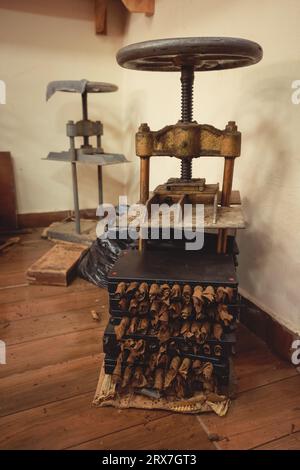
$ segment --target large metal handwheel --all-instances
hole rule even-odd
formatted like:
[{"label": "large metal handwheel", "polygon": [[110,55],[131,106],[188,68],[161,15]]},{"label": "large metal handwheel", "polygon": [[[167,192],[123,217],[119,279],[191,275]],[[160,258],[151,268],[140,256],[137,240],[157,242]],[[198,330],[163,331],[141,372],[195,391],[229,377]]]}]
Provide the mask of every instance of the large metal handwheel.
[{"label": "large metal handwheel", "polygon": [[194,37],[190,38],[180,38],[153,40],[133,44],[120,49],[117,55],[117,60],[118,64],[126,68],[135,70],[156,71],[181,71],[183,66],[192,66],[194,71],[207,71],[228,69],[253,65],[262,59],[263,53],[261,46],[255,42],[244,39],[224,37]]}]

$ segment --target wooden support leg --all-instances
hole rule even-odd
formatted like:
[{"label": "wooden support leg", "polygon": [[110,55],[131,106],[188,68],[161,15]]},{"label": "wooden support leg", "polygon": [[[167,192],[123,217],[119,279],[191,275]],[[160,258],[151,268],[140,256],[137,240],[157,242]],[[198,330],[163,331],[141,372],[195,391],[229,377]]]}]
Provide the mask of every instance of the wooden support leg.
[{"label": "wooden support leg", "polygon": [[[230,199],[232,187],[234,167],[234,158],[226,157],[224,163],[223,184],[222,189],[221,206],[225,206],[225,207],[230,205]],[[218,234],[218,238],[217,253],[226,253],[227,245],[227,237],[228,229],[221,229]]]},{"label": "wooden support leg", "polygon": [[[146,203],[149,198],[149,186],[150,164],[150,158],[148,157],[141,157],[140,160],[140,203],[142,204],[146,204]],[[139,240],[139,250],[142,251],[145,247],[145,240],[141,238]]]}]

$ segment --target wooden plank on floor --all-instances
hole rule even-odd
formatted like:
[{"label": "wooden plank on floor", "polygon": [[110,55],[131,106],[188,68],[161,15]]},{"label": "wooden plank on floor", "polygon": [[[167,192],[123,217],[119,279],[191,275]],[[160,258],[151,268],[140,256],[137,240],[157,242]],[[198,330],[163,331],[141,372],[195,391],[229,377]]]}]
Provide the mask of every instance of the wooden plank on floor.
[{"label": "wooden plank on floor", "polygon": [[71,292],[85,291],[96,288],[94,285],[82,279],[76,278],[72,284],[67,287],[59,286],[37,286],[33,285],[19,286],[12,286],[8,288],[4,288],[0,289],[0,304],[4,304],[21,301],[25,301],[35,299],[39,299],[45,297],[50,297],[56,295],[62,295]]},{"label": "wooden plank on floor", "polygon": [[230,409],[226,417],[221,419],[212,415],[200,417],[202,422],[209,433],[215,433],[225,438],[217,443],[221,449],[251,449],[262,445],[273,440],[278,439],[292,432],[300,431],[300,396],[298,392],[300,387],[300,375],[297,376],[288,378],[241,394],[236,400],[232,402]]},{"label": "wooden plank on floor", "polygon": [[79,332],[71,333],[54,337],[38,340],[31,342],[8,346],[7,351],[7,364],[0,367],[0,378],[30,370],[40,369],[46,365],[51,365],[68,361],[78,358],[98,354],[102,351],[102,335],[103,331],[99,326],[95,328]]},{"label": "wooden plank on floor", "polygon": [[276,382],[286,378],[298,375],[296,368],[287,362],[273,355],[265,344],[264,347],[243,353],[238,354],[234,359],[234,370],[238,380],[238,384],[237,389],[239,394],[249,390]]},{"label": "wooden plank on floor", "polygon": [[73,332],[96,328],[95,327],[104,330],[108,319],[108,315],[102,315],[96,326],[89,309],[83,308],[81,309],[75,310],[39,317],[28,318],[21,320],[10,322],[0,319],[0,336],[7,346],[37,340],[44,338],[48,338],[59,335],[67,334]]},{"label": "wooden plank on floor", "polygon": [[300,446],[300,432],[296,432],[288,435],[280,439],[275,440],[268,443],[262,446],[257,447],[256,450],[298,450],[299,452]]},{"label": "wooden plank on floor", "polygon": [[112,408],[97,408],[90,406],[95,392],[90,392],[75,397],[35,408],[1,418],[0,423],[0,449],[62,449],[74,446],[86,441],[93,440],[107,434],[111,434],[117,431],[142,424],[166,415],[166,413],[158,411],[126,410],[119,410]]},{"label": "wooden plank on floor", "polygon": [[95,285],[94,289],[90,289],[83,292],[76,292],[69,291],[62,295],[53,296],[35,299],[30,299],[26,301],[19,301],[1,305],[0,310],[0,319],[7,321],[11,321],[42,316],[56,313],[72,311],[76,307],[77,309],[84,308],[89,308],[94,309],[101,314],[104,314],[107,310],[107,299],[108,295],[106,290],[98,288]]},{"label": "wooden plank on floor", "polygon": [[105,450],[103,449],[118,450],[139,449],[148,450],[152,449],[169,450],[188,450],[192,449],[211,450],[215,450],[214,446],[208,439],[206,434],[202,429],[198,421],[195,416],[187,415],[173,414],[127,429],[103,436],[97,439],[83,443],[73,449]]},{"label": "wooden plank on floor", "polygon": [[4,416],[52,402],[72,397],[90,391],[92,392],[96,390],[97,383],[103,358],[103,354],[99,355],[90,356],[43,367],[39,369],[12,375],[1,379],[0,400],[0,416]]}]

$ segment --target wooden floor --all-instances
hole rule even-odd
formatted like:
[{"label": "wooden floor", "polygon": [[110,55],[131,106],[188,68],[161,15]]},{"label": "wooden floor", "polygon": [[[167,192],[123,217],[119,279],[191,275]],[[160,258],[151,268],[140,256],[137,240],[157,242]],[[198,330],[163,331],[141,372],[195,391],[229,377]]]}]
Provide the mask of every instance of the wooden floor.
[{"label": "wooden floor", "polygon": [[[135,410],[97,409],[91,406],[103,357],[101,339],[107,319],[107,295],[105,291],[77,278],[70,287],[27,286],[24,272],[32,263],[51,247],[51,243],[40,239],[40,231],[23,236],[20,244],[12,247],[4,254],[0,255],[0,338],[7,344],[7,365],[0,365],[0,449],[245,449],[300,449],[300,376],[296,369],[271,354],[263,343],[243,328],[239,328],[239,353],[235,359],[235,367],[239,382],[239,392],[226,417],[222,418],[209,414],[198,416],[185,416],[163,412]],[[101,314],[101,321],[95,323],[91,314],[92,308]],[[207,437],[214,433],[220,440],[212,442]]]}]

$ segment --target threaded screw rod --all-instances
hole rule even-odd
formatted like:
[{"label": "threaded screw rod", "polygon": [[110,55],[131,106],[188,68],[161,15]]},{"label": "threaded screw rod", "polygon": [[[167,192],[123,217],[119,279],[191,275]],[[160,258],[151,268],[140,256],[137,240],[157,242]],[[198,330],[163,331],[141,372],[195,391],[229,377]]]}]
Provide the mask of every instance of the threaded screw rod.
[{"label": "threaded screw rod", "polygon": [[[185,65],[181,67],[181,121],[185,123],[193,121],[193,95],[194,73],[194,69],[193,65]],[[192,158],[190,159],[185,158],[181,160],[181,180],[190,180],[192,177]]]}]

